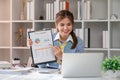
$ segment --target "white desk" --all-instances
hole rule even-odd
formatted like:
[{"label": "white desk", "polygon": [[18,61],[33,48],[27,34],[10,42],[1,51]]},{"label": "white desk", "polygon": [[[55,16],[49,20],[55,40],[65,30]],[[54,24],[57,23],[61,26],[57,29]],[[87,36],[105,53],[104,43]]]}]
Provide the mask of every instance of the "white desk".
[{"label": "white desk", "polygon": [[62,78],[62,76],[61,75],[57,73],[47,74],[40,73],[37,71],[32,71],[31,73],[25,74],[6,74],[8,73],[4,74],[0,74],[0,80],[103,80],[100,78]]}]

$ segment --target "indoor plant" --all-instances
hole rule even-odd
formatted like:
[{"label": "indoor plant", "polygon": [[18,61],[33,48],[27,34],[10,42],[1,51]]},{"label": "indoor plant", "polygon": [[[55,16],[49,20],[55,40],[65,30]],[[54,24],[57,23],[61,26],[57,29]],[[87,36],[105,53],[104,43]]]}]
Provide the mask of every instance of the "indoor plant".
[{"label": "indoor plant", "polygon": [[103,76],[109,78],[113,78],[120,77],[119,74],[120,76],[120,55],[119,57],[107,58],[103,61],[102,66],[102,68],[104,72],[103,71]]}]

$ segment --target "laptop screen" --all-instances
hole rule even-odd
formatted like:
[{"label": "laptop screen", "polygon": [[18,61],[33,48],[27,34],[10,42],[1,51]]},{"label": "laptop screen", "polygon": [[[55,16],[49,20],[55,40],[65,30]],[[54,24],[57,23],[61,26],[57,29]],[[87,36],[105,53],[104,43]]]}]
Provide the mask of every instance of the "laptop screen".
[{"label": "laptop screen", "polygon": [[76,77],[74,78],[79,77],[97,77],[101,76],[102,63],[104,54],[102,53],[79,53],[81,54],[77,53],[79,54],[71,53],[73,54],[69,53],[65,53],[63,54],[62,65],[62,71],[61,69],[62,73],[61,71],[63,77],[74,77],[72,78]]}]

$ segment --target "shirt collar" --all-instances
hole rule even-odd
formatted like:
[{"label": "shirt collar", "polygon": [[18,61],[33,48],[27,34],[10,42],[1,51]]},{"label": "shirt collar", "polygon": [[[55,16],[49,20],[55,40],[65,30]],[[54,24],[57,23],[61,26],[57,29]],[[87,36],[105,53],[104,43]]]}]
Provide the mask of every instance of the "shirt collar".
[{"label": "shirt collar", "polygon": [[[55,42],[55,40],[59,40],[60,38],[59,34],[60,36],[59,32],[58,32],[55,37],[54,40]],[[70,34],[68,38],[66,41],[66,42],[70,41],[73,42],[72,36]]]}]

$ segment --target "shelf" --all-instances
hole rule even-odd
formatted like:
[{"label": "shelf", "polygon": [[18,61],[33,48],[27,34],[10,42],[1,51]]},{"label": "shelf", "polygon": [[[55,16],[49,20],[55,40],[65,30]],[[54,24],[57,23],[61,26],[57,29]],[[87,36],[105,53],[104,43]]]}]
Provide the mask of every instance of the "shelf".
[{"label": "shelf", "polygon": [[[0,60],[6,60],[10,62],[11,62],[13,58],[19,58],[22,60],[21,62],[26,64],[28,59],[31,54],[30,47],[27,47],[28,33],[30,31],[36,31],[46,29],[55,29],[55,16],[58,11],[62,8],[63,8],[63,3],[62,6],[60,4],[64,2],[66,0],[32,0],[32,2],[29,2],[25,3],[24,9],[22,10],[22,0],[0,0],[0,37],[1,35],[0,42]],[[90,45],[90,48],[83,48],[86,50],[84,51],[90,53],[88,52],[98,53],[96,52],[104,53],[105,55],[105,57],[109,57],[118,56],[120,55],[120,35],[119,37],[120,31],[120,9],[119,11],[120,5],[120,0],[68,0],[69,2],[69,10],[73,13],[74,17],[74,32],[77,28],[78,30],[82,30],[81,34],[78,33],[78,35],[81,35],[82,33],[81,40],[82,38],[85,43],[85,29],[88,28],[90,29],[90,35],[88,40]],[[50,20],[49,18],[48,20],[46,6],[47,4],[54,5],[53,10],[54,8],[54,12],[51,12],[54,14],[49,15]],[[20,42],[19,44],[20,40],[21,39],[17,40],[20,26],[23,30],[23,35],[21,35],[25,38],[21,41],[23,41],[23,45],[21,48]],[[25,12],[24,13],[24,19],[21,19],[21,11]],[[104,31],[107,31],[106,35],[103,34]],[[104,36],[108,36],[105,38],[106,42],[104,42]],[[78,3],[80,2],[80,7],[78,7]],[[88,6],[89,6],[87,9],[85,8]],[[52,11],[52,10],[50,7],[49,9]],[[105,47],[103,46],[107,45],[107,47]],[[29,11],[30,13],[27,12]]]},{"label": "shelf", "polygon": [[90,51],[94,51],[92,50],[97,51],[108,51],[107,47],[106,49],[102,48],[86,48],[83,50]]},{"label": "shelf", "polygon": [[[14,22],[12,25],[13,29],[12,27],[12,35],[13,35],[12,39],[12,43],[13,47],[22,46],[26,47],[27,45],[27,35],[28,37],[27,32],[28,27],[29,29],[32,28],[32,23],[26,22]],[[20,27],[23,31],[22,40],[20,36],[19,38],[20,34],[20,31],[19,33]],[[21,40],[21,44],[20,42]],[[18,39],[17,40],[17,38],[18,38]]]},{"label": "shelf", "polygon": [[110,50],[110,55],[111,53],[110,57],[119,56],[120,56],[120,50],[118,51],[119,50],[115,51],[117,50]]},{"label": "shelf", "polygon": [[82,20],[85,22],[108,22],[108,20],[104,20],[95,19],[91,20]]},{"label": "shelf", "polygon": [[[104,30],[108,30],[108,23],[106,22],[85,22],[84,24],[84,28],[90,28],[90,40],[89,38],[90,42],[90,48],[103,48],[103,32]],[[85,33],[84,32],[84,34],[85,34]],[[98,33],[100,34],[97,34]]]},{"label": "shelf", "polygon": [[1,0],[0,1],[0,12],[1,10],[0,15],[0,21],[4,21],[2,20],[6,21],[10,20],[10,0],[3,0],[5,1]]},{"label": "shelf", "polygon": [[4,46],[0,47],[0,49],[10,49],[11,47],[10,46],[2,47]]},{"label": "shelf", "polygon": [[0,21],[0,23],[10,23],[10,21]]},{"label": "shelf", "polygon": [[35,20],[35,22],[55,22],[55,20]]},{"label": "shelf", "polygon": [[109,50],[114,51],[120,51],[120,48],[112,48]]},{"label": "shelf", "polygon": [[27,50],[28,49],[29,51],[30,47],[12,47],[12,49],[20,49]]},{"label": "shelf", "polygon": [[120,9],[119,11],[120,5],[120,0],[110,0],[110,18],[113,18],[120,19]]},{"label": "shelf", "polygon": [[3,55],[1,56],[0,57],[0,62],[1,60],[4,61],[9,61],[10,63],[10,49],[0,49],[0,55]]},{"label": "shelf", "polygon": [[[108,19],[108,0],[92,0],[91,3],[91,18],[89,19],[97,19],[104,20]],[[87,0],[85,0],[85,1],[86,1]]]},{"label": "shelf", "polygon": [[120,22],[120,19],[112,19],[109,21],[114,22]]},{"label": "shelf", "polygon": [[15,20],[11,21],[13,22],[16,23],[14,22],[19,23],[32,23],[34,21],[32,20]]},{"label": "shelf", "polygon": [[110,39],[110,44],[111,42],[110,47],[113,48],[120,48],[120,35],[119,37],[120,31],[120,22],[111,22],[110,25],[110,36],[111,34]]},{"label": "shelf", "polygon": [[0,44],[1,48],[3,45],[5,47],[6,46],[10,46],[10,23],[0,23],[0,34],[1,38],[0,40]]},{"label": "shelf", "polygon": [[[35,20],[35,22],[55,22],[55,20]],[[82,20],[74,20],[74,22],[82,22]]]},{"label": "shelf", "polygon": [[20,48],[22,49],[12,49],[12,59],[16,58],[20,58],[20,60],[22,64],[26,64],[28,60],[31,55],[30,49],[26,49]]}]

